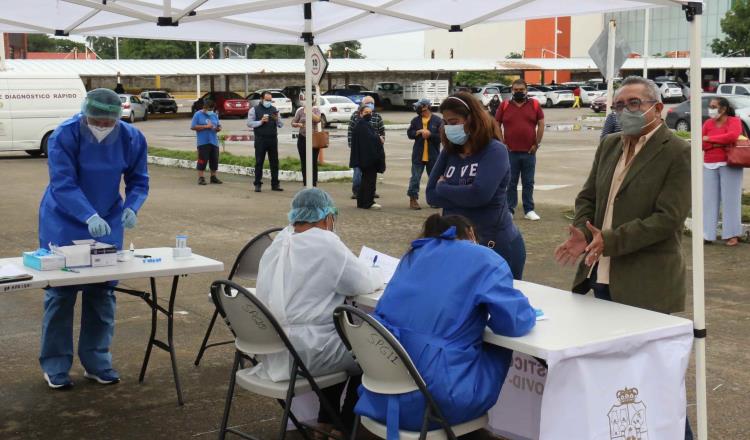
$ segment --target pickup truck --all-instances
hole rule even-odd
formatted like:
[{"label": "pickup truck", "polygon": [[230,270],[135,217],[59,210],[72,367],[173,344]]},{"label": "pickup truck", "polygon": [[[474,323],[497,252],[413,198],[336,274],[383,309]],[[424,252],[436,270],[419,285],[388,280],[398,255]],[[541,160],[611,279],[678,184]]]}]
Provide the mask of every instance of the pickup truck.
[{"label": "pickup truck", "polygon": [[442,102],[449,96],[449,80],[424,80],[405,85],[394,82],[380,82],[375,85],[375,91],[379,96],[382,104],[384,108],[397,107],[404,107],[411,108],[419,99],[426,98],[430,99],[435,107],[439,107]]}]

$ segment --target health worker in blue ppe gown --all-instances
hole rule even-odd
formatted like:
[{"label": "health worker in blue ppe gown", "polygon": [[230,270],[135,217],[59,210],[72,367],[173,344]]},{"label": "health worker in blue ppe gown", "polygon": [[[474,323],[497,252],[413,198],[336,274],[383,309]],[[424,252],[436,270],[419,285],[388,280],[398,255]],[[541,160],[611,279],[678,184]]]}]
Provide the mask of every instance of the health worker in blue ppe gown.
[{"label": "health worker in blue ppe gown", "polygon": [[[510,364],[511,350],[483,343],[483,334],[487,326],[496,334],[518,337],[529,332],[536,323],[535,312],[524,295],[513,287],[513,278],[508,264],[493,250],[475,243],[476,234],[469,220],[461,216],[442,216],[436,213],[426,220],[422,237],[412,243],[411,249],[402,259],[375,310],[374,317],[393,333],[409,354],[441,411],[452,426],[481,417],[496,403]],[[426,402],[420,390],[394,395],[377,394],[361,387],[359,400],[355,408],[356,413],[386,424],[388,440],[398,439],[398,430],[421,431]],[[440,425],[434,424],[429,429],[437,429]]]},{"label": "health worker in blue ppe gown", "polygon": [[[121,102],[118,95],[107,89],[96,89],[87,94],[81,113],[62,123],[48,139],[48,163],[50,180],[41,202],[39,217],[39,233],[40,247],[46,248],[51,244],[61,246],[72,244],[72,240],[93,239],[122,248],[124,228],[135,228],[139,210],[147,198],[149,186],[147,167],[147,143],[142,133],[132,126],[121,121]],[[51,388],[65,388],[73,385],[69,373],[73,360],[73,328],[74,308],[78,291],[82,291],[82,310],[78,354],[86,378],[105,384],[119,382],[119,375],[113,368],[109,349],[113,335],[115,314],[115,298],[111,283],[52,288],[46,289],[42,330],[40,362],[46,381]],[[120,185],[124,178],[126,199],[121,198]]]}]

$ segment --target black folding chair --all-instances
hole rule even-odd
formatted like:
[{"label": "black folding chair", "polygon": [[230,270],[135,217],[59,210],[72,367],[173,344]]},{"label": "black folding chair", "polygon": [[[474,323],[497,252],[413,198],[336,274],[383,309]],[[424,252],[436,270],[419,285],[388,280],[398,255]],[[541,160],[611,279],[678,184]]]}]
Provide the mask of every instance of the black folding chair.
[{"label": "black folding chair", "polygon": [[[235,277],[254,282],[257,277],[259,268],[260,260],[264,252],[272,243],[276,233],[282,230],[282,228],[271,228],[259,234],[247,243],[240,251],[232,267],[228,276],[228,280],[233,280]],[[220,311],[216,308],[213,314],[194,363],[195,366],[198,366],[207,348],[233,343],[234,339],[210,344],[208,342],[212,331]],[[209,299],[213,298],[209,293]]]},{"label": "black folding chair", "polygon": [[[487,425],[489,419],[486,414],[476,419],[452,426],[446,420],[409,355],[397,339],[379,322],[363,311],[348,305],[341,305],[334,310],[334,322],[338,333],[363,370],[362,385],[371,392],[388,395],[397,395],[419,390],[425,398],[426,406],[421,431],[398,431],[401,440],[432,440],[445,439],[456,440],[456,437],[481,429]],[[356,433],[360,423],[369,431],[382,438],[387,438],[387,429],[385,425],[367,417],[357,416],[352,432],[352,440],[356,439]],[[431,422],[438,423],[443,429],[428,430]],[[352,316],[360,323],[355,325]]]},{"label": "black folding chair", "polygon": [[[333,410],[332,403],[327,401],[320,390],[349,380],[345,371],[314,377],[307,368],[276,319],[260,300],[240,285],[228,280],[217,280],[211,286],[211,294],[225,321],[236,337],[235,341],[236,351],[221,425],[219,438],[224,439],[227,432],[232,433],[246,439],[256,440],[256,438],[233,428],[227,428],[231,405],[236,385],[253,393],[276,399],[284,410],[281,420],[279,440],[284,440],[286,433],[287,423],[290,419],[304,437],[309,440],[307,431],[312,430],[334,438],[339,437],[298,421],[291,411],[292,400],[297,395],[312,391],[319,397],[322,409],[330,415],[335,427],[346,436],[350,431],[341,421],[337,411]],[[293,360],[288,381],[274,382],[254,374],[253,367],[240,368],[241,359],[249,359],[255,365],[257,355],[278,353],[288,351]],[[300,376],[303,380],[297,380]],[[339,402],[333,402],[338,406]]]}]

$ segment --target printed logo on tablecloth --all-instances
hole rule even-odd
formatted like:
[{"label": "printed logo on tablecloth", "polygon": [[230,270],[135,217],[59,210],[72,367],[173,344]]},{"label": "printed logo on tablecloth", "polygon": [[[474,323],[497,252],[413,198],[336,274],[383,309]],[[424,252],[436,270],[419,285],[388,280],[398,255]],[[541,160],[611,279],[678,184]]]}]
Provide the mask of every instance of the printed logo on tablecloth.
[{"label": "printed logo on tablecloth", "polygon": [[608,414],[611,440],[648,440],[648,436],[646,418],[646,405],[641,401],[636,401],[639,392],[637,388],[629,388],[625,388],[617,391],[616,396],[619,403],[612,406]]}]

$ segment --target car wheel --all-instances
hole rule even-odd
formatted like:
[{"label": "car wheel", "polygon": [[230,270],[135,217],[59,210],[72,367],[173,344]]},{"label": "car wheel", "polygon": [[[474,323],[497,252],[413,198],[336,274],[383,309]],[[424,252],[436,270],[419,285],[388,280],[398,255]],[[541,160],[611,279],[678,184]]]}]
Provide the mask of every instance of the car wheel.
[{"label": "car wheel", "polygon": [[385,99],[383,102],[383,108],[387,110],[391,109],[392,105],[391,101],[389,99]]},{"label": "car wheel", "polygon": [[36,150],[26,150],[26,153],[33,157],[39,157],[43,155],[46,156],[48,149],[48,140],[52,132],[49,132],[45,134],[40,143],[40,149]]},{"label": "car wheel", "polygon": [[743,135],[746,137],[748,137],[749,134],[750,136],[750,129],[748,129],[748,125],[744,122],[742,122],[743,131]]},{"label": "car wheel", "polygon": [[329,127],[328,126],[328,122],[325,115],[323,114],[321,114],[320,119],[321,117],[321,121],[320,122],[323,128]]},{"label": "car wheel", "polygon": [[546,103],[545,102],[545,107],[547,108],[551,108],[553,107],[553,103],[551,99],[548,99]]},{"label": "car wheel", "polygon": [[128,122],[131,124],[133,124],[135,121],[135,115],[133,111],[131,111],[128,118]]},{"label": "car wheel", "polygon": [[675,126],[675,130],[678,131],[690,132],[690,127],[689,123],[685,120],[680,119],[676,122]]},{"label": "car wheel", "polygon": [[142,119],[143,121],[147,121],[148,119],[148,112],[144,112],[144,115]]},{"label": "car wheel", "polygon": [[154,107],[153,106],[149,106],[148,111],[148,112],[153,113],[155,113]]}]

